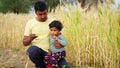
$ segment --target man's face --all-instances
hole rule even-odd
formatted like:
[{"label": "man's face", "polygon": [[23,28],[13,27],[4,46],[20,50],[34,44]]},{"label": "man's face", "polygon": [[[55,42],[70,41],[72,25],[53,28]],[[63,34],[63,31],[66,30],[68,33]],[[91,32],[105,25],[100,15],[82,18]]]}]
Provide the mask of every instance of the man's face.
[{"label": "man's face", "polygon": [[47,10],[41,11],[40,12],[39,10],[35,12],[37,16],[37,19],[42,22],[43,22],[47,20]]}]

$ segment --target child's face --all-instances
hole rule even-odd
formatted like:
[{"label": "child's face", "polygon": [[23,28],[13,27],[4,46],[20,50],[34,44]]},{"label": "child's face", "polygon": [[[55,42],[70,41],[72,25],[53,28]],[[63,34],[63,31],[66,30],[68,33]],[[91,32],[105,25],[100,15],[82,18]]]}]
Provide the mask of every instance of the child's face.
[{"label": "child's face", "polygon": [[52,27],[51,29],[50,27],[50,31],[52,35],[56,35],[57,36],[60,32],[56,27]]}]

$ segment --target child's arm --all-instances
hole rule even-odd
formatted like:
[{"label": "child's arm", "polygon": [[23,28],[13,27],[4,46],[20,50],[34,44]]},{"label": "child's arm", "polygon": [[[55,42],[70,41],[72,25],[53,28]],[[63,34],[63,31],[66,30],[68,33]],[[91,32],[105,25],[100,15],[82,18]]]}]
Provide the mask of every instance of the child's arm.
[{"label": "child's arm", "polygon": [[56,47],[54,48],[57,48],[58,49],[63,47],[61,44],[56,41],[52,44]]},{"label": "child's arm", "polygon": [[63,46],[66,46],[66,41],[62,35],[61,35],[55,39],[57,40],[55,41],[59,41],[57,42],[59,43]]},{"label": "child's arm", "polygon": [[52,53],[48,48],[48,52],[47,55],[51,55]]},{"label": "child's arm", "polygon": [[56,42],[55,40],[54,45],[56,48],[63,48],[61,47],[66,46],[66,41],[62,35],[60,36],[55,38]]}]

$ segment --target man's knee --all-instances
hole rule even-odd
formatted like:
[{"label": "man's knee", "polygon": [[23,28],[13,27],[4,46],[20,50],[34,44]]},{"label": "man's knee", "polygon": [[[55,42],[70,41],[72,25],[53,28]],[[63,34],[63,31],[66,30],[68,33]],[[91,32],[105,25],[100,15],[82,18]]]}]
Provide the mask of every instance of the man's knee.
[{"label": "man's knee", "polygon": [[59,64],[60,68],[70,68],[69,64],[67,63],[65,59],[64,59],[60,61]]},{"label": "man's knee", "polygon": [[65,68],[70,68],[70,66],[68,65],[66,65]]},{"label": "man's knee", "polygon": [[71,67],[67,64],[68,65],[63,65],[59,67],[63,68],[69,68]]},{"label": "man's knee", "polygon": [[41,49],[36,46],[30,46],[27,51],[27,55],[32,56],[38,55],[37,54]]}]

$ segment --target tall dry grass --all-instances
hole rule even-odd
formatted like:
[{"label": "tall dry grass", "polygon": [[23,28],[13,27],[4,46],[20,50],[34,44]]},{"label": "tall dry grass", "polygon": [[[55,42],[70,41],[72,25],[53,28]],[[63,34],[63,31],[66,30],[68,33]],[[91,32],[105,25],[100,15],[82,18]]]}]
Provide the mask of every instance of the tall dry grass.
[{"label": "tall dry grass", "polygon": [[[53,13],[50,13],[50,17],[51,16],[58,19],[62,22],[63,22],[64,28],[62,32],[65,37],[67,41],[67,45],[66,48],[67,54],[66,58],[70,65],[72,66],[76,66],[76,68],[84,67],[86,68],[90,67],[95,68],[119,68],[120,66],[120,26],[120,12],[115,11],[117,10],[112,10],[109,8],[99,8],[99,10],[97,11],[91,11],[87,13],[85,13],[76,9],[72,8],[69,8],[70,12],[65,13],[64,11],[59,8],[58,8],[57,12]],[[0,47],[6,48],[19,49],[23,48],[22,41],[25,24],[26,24],[27,20],[33,17],[32,15],[24,14],[18,14],[20,15],[12,14],[0,14]]]},{"label": "tall dry grass", "polygon": [[0,47],[3,48],[13,48],[14,50],[14,48],[19,50],[22,46],[22,42],[24,30],[25,25],[28,19],[29,19],[33,16],[26,14],[21,14],[19,15],[11,13],[6,14],[2,14],[1,12],[0,17],[0,41],[1,39],[0,43]]},{"label": "tall dry grass", "polygon": [[64,34],[68,42],[68,46],[66,47],[67,53],[67,60],[71,63],[69,64],[73,66],[77,66],[76,68],[82,67],[86,67],[86,68],[90,67],[97,68],[119,68],[120,66],[120,52],[119,54],[120,48],[120,14],[119,9],[115,9],[103,7],[100,7],[99,6],[98,11],[94,10],[87,13],[78,10],[73,8],[71,9],[70,7],[70,16],[68,12],[67,13],[60,11],[59,10],[61,9],[58,9],[57,13],[53,15],[57,15],[55,17],[59,19],[63,22],[64,26],[63,34]]}]

